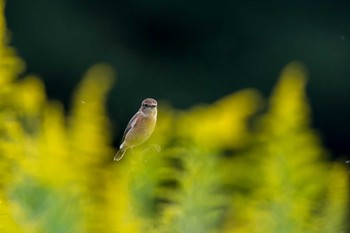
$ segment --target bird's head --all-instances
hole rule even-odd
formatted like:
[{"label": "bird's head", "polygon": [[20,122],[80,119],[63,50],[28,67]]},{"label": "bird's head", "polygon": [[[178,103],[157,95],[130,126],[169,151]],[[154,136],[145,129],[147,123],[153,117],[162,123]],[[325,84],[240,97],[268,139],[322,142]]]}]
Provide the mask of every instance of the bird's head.
[{"label": "bird's head", "polygon": [[146,98],[146,99],[142,101],[141,107],[140,109],[142,113],[146,116],[155,115],[157,114],[157,101],[155,99],[151,98]]}]

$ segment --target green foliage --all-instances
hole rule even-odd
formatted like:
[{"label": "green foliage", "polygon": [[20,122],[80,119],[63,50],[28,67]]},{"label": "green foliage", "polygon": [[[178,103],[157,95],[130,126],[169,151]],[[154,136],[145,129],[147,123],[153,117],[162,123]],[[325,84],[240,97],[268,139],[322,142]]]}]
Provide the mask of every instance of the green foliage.
[{"label": "green foliage", "polygon": [[44,87],[39,79],[31,76],[17,79],[24,65],[6,44],[4,19],[0,18],[0,172],[0,232],[12,233],[113,232],[187,233],[246,232],[294,233],[303,232],[317,233],[345,232],[349,229],[346,223],[349,193],[347,170],[340,164],[329,160],[316,132],[310,128],[309,108],[305,94],[305,70],[299,63],[292,63],[285,68],[264,110],[261,96],[255,90],[243,90],[223,98],[212,104],[196,106],[186,111],[177,111],[165,103],[160,103],[159,118],[154,135],[147,143],[131,151],[118,163],[112,161],[115,151],[111,146],[111,135],[110,126],[105,110],[106,95],[113,82],[113,70],[105,64],[95,65],[88,71],[75,93],[70,114],[65,113],[60,103],[46,99]]}]

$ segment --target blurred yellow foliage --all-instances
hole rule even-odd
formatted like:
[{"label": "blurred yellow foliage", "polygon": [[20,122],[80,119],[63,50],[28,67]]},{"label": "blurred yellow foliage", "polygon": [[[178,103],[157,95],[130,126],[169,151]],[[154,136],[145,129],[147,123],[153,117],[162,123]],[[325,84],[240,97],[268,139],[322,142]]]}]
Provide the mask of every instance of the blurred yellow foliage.
[{"label": "blurred yellow foliage", "polygon": [[74,93],[71,112],[65,113],[60,102],[47,100],[43,84],[38,77],[30,76],[19,79],[24,64],[8,46],[3,12],[4,2],[0,1],[0,220],[0,232],[9,233],[90,233],[104,232],[137,233],[141,232],[160,233],[213,233],[218,232],[255,233],[321,233],[348,232],[349,182],[348,174],[344,165],[329,160],[316,132],[310,128],[309,107],[305,93],[306,77],[305,68],[299,63],[291,63],[283,71],[265,109],[262,98],[256,90],[243,90],[224,97],[213,104],[199,105],[184,111],[175,110],[168,103],[160,102],[158,123],[154,134],[147,143],[127,153],[124,159],[117,163],[113,162],[114,150],[111,146],[111,130],[105,107],[106,95],[113,83],[115,74],[112,68],[105,64],[98,64],[90,68]]},{"label": "blurred yellow foliage", "polygon": [[193,141],[200,145],[204,145],[207,147],[219,149],[220,148],[238,148],[244,141],[248,134],[246,121],[249,116],[256,112],[260,98],[258,93],[253,90],[245,90],[225,97],[210,106],[198,106],[186,112],[180,116],[178,120],[180,125],[178,133],[183,137]]}]

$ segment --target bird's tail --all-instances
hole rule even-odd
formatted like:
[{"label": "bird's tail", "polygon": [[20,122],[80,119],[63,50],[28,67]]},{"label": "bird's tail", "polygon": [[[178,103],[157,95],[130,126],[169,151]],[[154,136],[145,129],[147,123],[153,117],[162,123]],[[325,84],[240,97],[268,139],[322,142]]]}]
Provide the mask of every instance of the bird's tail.
[{"label": "bird's tail", "polygon": [[118,161],[122,159],[126,151],[126,149],[120,149],[116,154],[114,157],[114,161]]}]

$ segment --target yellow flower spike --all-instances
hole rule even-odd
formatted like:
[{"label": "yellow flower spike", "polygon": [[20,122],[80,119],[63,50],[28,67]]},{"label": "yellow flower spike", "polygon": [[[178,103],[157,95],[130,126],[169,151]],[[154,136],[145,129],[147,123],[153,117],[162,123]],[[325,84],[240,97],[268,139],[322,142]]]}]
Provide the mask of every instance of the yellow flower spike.
[{"label": "yellow flower spike", "polygon": [[133,203],[129,188],[130,176],[128,169],[131,165],[129,160],[124,160],[123,163],[118,163],[118,167],[116,167],[111,174],[107,183],[108,190],[106,192],[105,196],[108,201],[108,206],[106,206],[104,210],[106,214],[106,220],[109,224],[110,232],[137,233],[141,232],[141,223],[142,219],[137,217],[135,213],[136,209],[133,205]]},{"label": "yellow flower spike", "polygon": [[4,48],[0,43],[0,88],[1,88],[5,85],[18,78],[18,75],[22,73],[25,68],[25,66],[24,62],[17,57],[15,51],[11,48]]},{"label": "yellow flower spike", "polygon": [[247,121],[250,116],[257,111],[260,101],[260,97],[256,91],[252,90],[244,90],[223,98],[215,103],[211,106],[202,106],[196,107],[183,115],[180,119],[180,125],[179,134],[188,139],[193,141],[199,145],[211,148],[236,148],[244,144],[247,134]]},{"label": "yellow flower spike", "polygon": [[260,164],[256,168],[260,175],[256,179],[262,183],[254,190],[255,194],[245,207],[254,209],[253,215],[247,225],[259,226],[259,229],[254,229],[250,232],[266,232],[275,233],[284,231],[296,233],[300,232],[313,232],[315,209],[320,208],[321,196],[326,184],[325,179],[326,175],[325,150],[321,147],[317,134],[309,127],[309,109],[305,92],[305,70],[300,63],[292,63],[283,70],[280,80],[276,86],[269,102],[269,109],[260,122],[256,139],[256,146],[251,153]]},{"label": "yellow flower spike", "polygon": [[38,138],[38,146],[40,149],[40,158],[36,162],[36,177],[44,183],[56,187],[61,187],[70,183],[72,179],[73,168],[69,165],[70,157],[67,138],[67,131],[65,125],[63,105],[52,101],[52,103],[46,104],[43,116],[43,120],[41,133]]},{"label": "yellow flower spike", "polygon": [[24,69],[24,63],[16,56],[15,51],[7,46],[8,42],[8,37],[6,33],[7,32],[5,19],[4,16],[4,10],[5,4],[3,0],[1,0],[0,3],[0,78],[0,89],[6,84],[17,77]]},{"label": "yellow flower spike", "polygon": [[22,114],[32,116],[40,113],[46,100],[45,89],[43,84],[40,79],[34,76],[29,76],[17,83],[15,93],[16,93],[15,100],[16,107]]},{"label": "yellow flower spike", "polygon": [[71,141],[74,146],[80,153],[84,154],[83,157],[73,158],[80,160],[79,163],[83,162],[85,159],[89,159],[97,161],[101,161],[106,156],[111,153],[110,148],[106,148],[106,146],[109,142],[110,135],[108,121],[104,107],[105,101],[106,103],[105,94],[111,87],[113,79],[114,73],[113,69],[109,66],[104,64],[100,64],[94,66],[88,70],[84,79],[75,93],[73,101],[73,111],[70,118],[70,127],[72,136]]},{"label": "yellow flower spike", "polygon": [[281,77],[274,90],[271,98],[269,104],[271,107],[271,113],[270,121],[266,127],[271,127],[272,124],[278,124],[275,119],[283,120],[284,122],[283,127],[279,127],[278,129],[287,131],[294,128],[294,127],[298,127],[299,124],[307,126],[309,123],[309,109],[307,103],[307,99],[306,95],[304,91],[306,83],[306,70],[302,63],[296,62],[292,62],[288,66],[282,70]]},{"label": "yellow flower spike", "polygon": [[4,8],[5,4],[3,0],[1,0],[0,3],[0,110],[0,178],[0,232],[13,233],[20,233],[19,227],[11,215],[11,208],[9,204],[8,197],[6,192],[14,174],[12,173],[14,161],[21,155],[19,145],[18,143],[22,135],[22,131],[18,123],[15,118],[16,113],[12,109],[8,109],[11,104],[9,102],[14,85],[10,83],[23,69],[24,65],[22,61],[16,57],[16,55],[13,49],[7,46],[8,40],[6,32],[6,24],[4,16]]},{"label": "yellow flower spike", "polygon": [[111,175],[106,167],[106,162],[113,159],[114,154],[113,149],[109,146],[111,142],[109,123],[105,109],[106,93],[111,87],[113,81],[114,71],[110,66],[103,64],[98,64],[89,69],[75,93],[73,100],[72,112],[69,118],[68,140],[71,151],[70,162],[74,170],[75,189],[79,190],[83,204],[82,209],[85,228],[85,232],[106,232],[110,230],[108,224],[104,224],[106,218],[104,212],[106,205],[106,192],[108,192],[109,176]]}]

